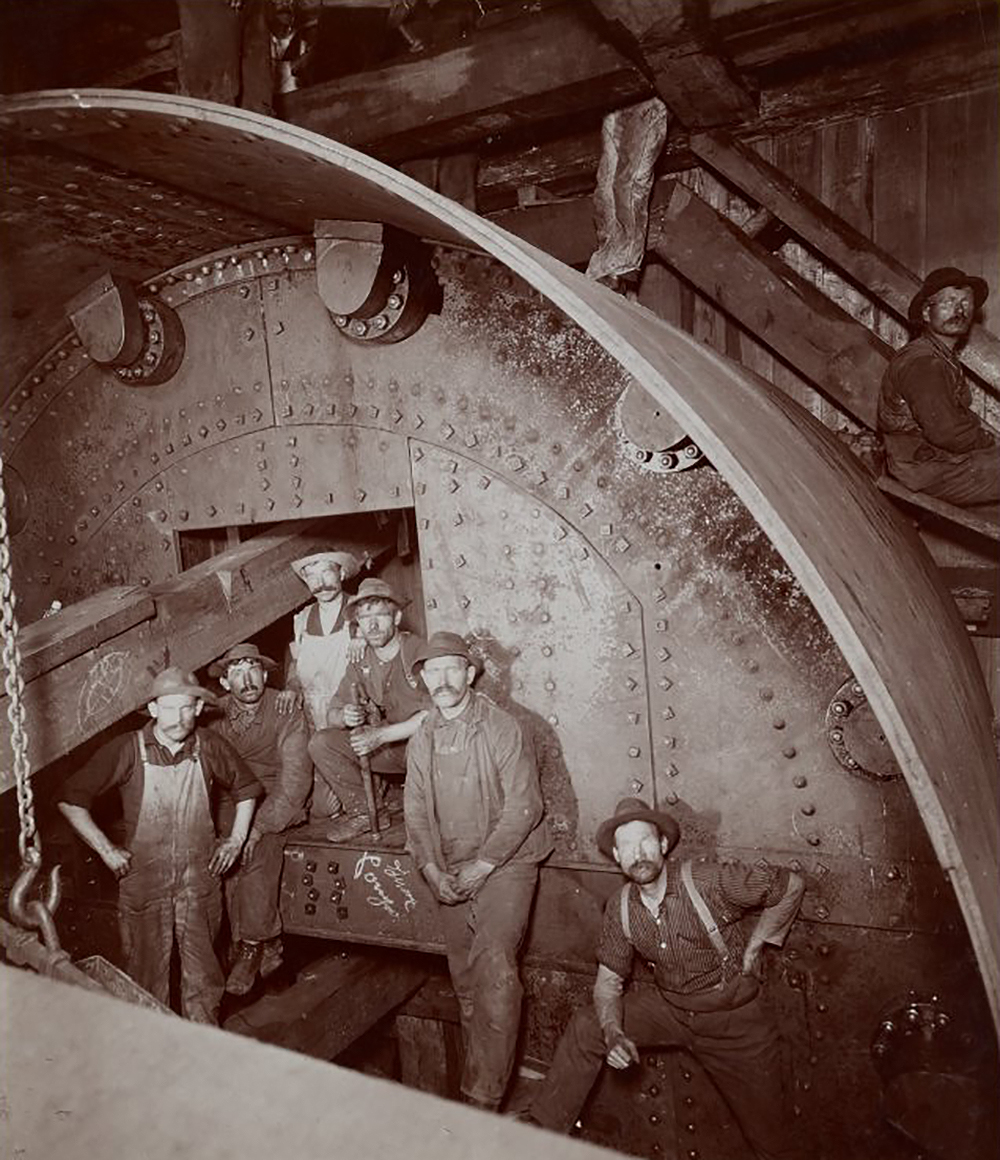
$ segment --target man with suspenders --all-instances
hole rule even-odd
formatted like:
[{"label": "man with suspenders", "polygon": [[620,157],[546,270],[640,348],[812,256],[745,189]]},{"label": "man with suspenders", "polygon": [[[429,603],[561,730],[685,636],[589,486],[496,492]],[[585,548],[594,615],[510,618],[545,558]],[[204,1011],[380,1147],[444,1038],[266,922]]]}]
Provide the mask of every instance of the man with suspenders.
[{"label": "man with suspenders", "polygon": [[[790,1140],[791,1111],[784,1096],[777,1029],[759,1001],[759,959],[765,942],[780,946],[797,914],[805,885],[796,873],[761,863],[668,862],[667,856],[681,836],[675,818],[634,798],[620,800],[614,815],[597,829],[598,849],[617,862],[628,882],[610,898],[605,910],[592,1005],[575,1012],[561,1039],[550,1070],[525,1119],[564,1133],[573,1127],[604,1062],[619,1070],[639,1061],[639,1047],[683,1047],[698,1059],[729,1104],[757,1160],[788,1160],[796,1154]],[[637,954],[652,966],[656,988],[622,992]],[[762,912],[748,936],[739,920],[755,909]]]}]

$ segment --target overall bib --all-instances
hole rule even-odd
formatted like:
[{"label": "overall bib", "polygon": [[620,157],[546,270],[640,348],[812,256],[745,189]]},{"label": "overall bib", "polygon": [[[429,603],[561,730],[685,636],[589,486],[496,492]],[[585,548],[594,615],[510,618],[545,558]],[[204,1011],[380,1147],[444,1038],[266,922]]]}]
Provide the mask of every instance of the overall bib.
[{"label": "overall bib", "polygon": [[218,880],[210,875],[207,868],[217,841],[198,746],[191,757],[175,765],[163,766],[152,763],[142,735],[137,735],[143,774],[143,789],[135,831],[129,845],[132,855],[131,867],[120,882],[119,911],[126,970],[133,979],[163,1003],[169,1004],[170,959],[175,936],[179,952],[182,1015],[194,1021],[216,1025],[225,980],[213,945],[221,922],[221,888]]},{"label": "overall bib", "polygon": [[349,630],[346,624],[330,634],[318,635],[306,631],[310,615],[316,606],[312,606],[294,619],[295,637],[291,649],[299,681],[303,694],[305,712],[311,733],[329,726],[328,711],[346,671]]}]

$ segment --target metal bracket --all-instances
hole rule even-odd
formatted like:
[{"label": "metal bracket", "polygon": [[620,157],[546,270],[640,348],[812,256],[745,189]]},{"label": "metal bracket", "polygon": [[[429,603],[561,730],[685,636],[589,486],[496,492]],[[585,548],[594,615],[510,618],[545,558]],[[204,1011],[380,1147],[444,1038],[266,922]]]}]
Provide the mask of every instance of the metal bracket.
[{"label": "metal bracket", "polygon": [[851,772],[884,781],[898,779],[902,774],[889,745],[859,683],[852,677],[845,681],[838,689],[828,707],[826,714],[826,736],[831,749],[838,762]]},{"label": "metal bracket", "polygon": [[315,226],[317,289],[336,326],[348,339],[362,343],[388,344],[401,341],[417,331],[430,313],[440,311],[442,299],[441,288],[431,267],[429,251],[419,240],[403,231],[377,223],[338,221],[316,221]]},{"label": "metal bracket", "polygon": [[107,272],[68,302],[67,313],[76,333],[91,359],[100,366],[114,370],[119,379],[131,386],[159,385],[173,377],[183,360],[185,345],[183,325],[171,307],[155,298],[140,297],[134,285],[128,279]]}]

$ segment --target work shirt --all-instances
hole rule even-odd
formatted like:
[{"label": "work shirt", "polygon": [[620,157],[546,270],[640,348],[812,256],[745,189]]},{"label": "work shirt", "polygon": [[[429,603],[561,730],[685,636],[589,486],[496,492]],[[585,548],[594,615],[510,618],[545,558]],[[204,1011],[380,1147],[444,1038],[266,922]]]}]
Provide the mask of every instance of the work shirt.
[{"label": "work shirt", "polygon": [[263,787],[266,797],[255,813],[253,825],[260,834],[279,833],[305,817],[305,801],[312,787],[312,762],[308,752],[309,735],[304,714],[300,708],[283,714],[277,711],[278,693],[266,687],[261,699],[253,705],[245,705],[230,694],[222,699],[223,717],[211,726],[240,756]]},{"label": "work shirt", "polygon": [[620,890],[614,892],[606,905],[602,932],[597,954],[598,961],[623,979],[631,976],[636,952],[653,967],[655,982],[663,992],[688,995],[726,984],[740,974],[748,935],[739,923],[747,912],[779,903],[787,890],[789,873],[785,868],[698,860],[692,863],[693,880],[712,914],[730,954],[724,961],[713,944],[681,880],[681,864],[669,860],[666,865],[666,891],[655,919],[642,902],[638,885],[630,884],[628,907],[631,942],[622,927]]},{"label": "work shirt", "polygon": [[424,639],[404,631],[398,633],[401,649],[388,661],[381,661],[372,647],[368,644],[360,661],[348,663],[345,674],[339,686],[334,703],[339,708],[355,703],[355,689],[380,708],[382,720],[388,723],[397,723],[408,720],[415,714],[432,706],[432,701],[418,675],[412,670],[412,659],[424,645]]},{"label": "work shirt", "polygon": [[995,440],[971,410],[971,392],[960,361],[955,353],[929,332],[907,344],[893,356],[883,376],[878,402],[877,427],[883,437],[890,460],[919,463],[931,461],[941,452],[959,454],[992,446]]},{"label": "work shirt", "polygon": [[518,721],[480,693],[473,692],[463,713],[449,720],[434,706],[410,740],[407,755],[407,776],[404,788],[404,809],[409,847],[420,867],[433,863],[449,871],[481,858],[497,867],[513,861],[539,862],[551,852],[552,842],[543,818],[544,808],[534,756],[525,745]]},{"label": "work shirt", "polygon": [[[60,801],[90,809],[96,799],[113,788],[118,788],[121,795],[126,832],[125,845],[129,844],[135,833],[142,805],[144,776],[137,733],[129,732],[113,739],[96,751],[89,761],[68,778],[60,793]],[[142,730],[148,761],[157,766],[177,766],[194,757],[197,749],[201,771],[210,797],[213,783],[218,783],[238,801],[260,796],[264,789],[240,757],[227,742],[209,729],[195,728],[175,755],[154,737],[154,721],[149,721]]]}]

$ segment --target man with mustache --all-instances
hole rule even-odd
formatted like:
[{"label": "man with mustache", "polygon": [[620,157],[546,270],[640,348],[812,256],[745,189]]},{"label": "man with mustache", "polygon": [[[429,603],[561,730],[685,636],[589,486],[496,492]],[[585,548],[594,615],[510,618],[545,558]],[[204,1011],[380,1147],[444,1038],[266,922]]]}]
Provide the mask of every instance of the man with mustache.
[{"label": "man with mustache", "polygon": [[[683,1047],[699,1060],[731,1107],[757,1160],[788,1160],[797,1154],[787,1137],[792,1114],[784,1095],[777,1030],[759,1002],[760,955],[765,943],[781,945],[798,911],[805,885],[798,874],[764,864],[718,863],[702,860],[678,864],[666,858],[681,836],[675,819],[634,797],[619,802],[614,814],[597,828],[597,847],[618,864],[628,882],[611,896],[605,910],[592,1005],[578,1010],[567,1025],[544,1083],[523,1119],[563,1133],[572,1129],[604,1062],[619,1070],[639,1063],[639,1047]],[[656,989],[623,991],[637,955],[652,965]],[[740,921],[747,912],[763,909],[749,936]]]},{"label": "man with mustache", "polygon": [[931,271],[909,305],[909,320],[921,333],[893,356],[883,377],[878,404],[877,427],[885,448],[887,471],[907,487],[962,506],[1000,502],[1000,453],[997,436],[970,410],[971,392],[956,352],[969,334],[975,315],[989,294],[986,281],[949,266]]},{"label": "man with mustache", "polygon": [[328,795],[342,804],[325,836],[332,841],[346,841],[370,829],[360,762],[367,758],[370,772],[380,777],[401,779],[405,773],[407,743],[425,716],[430,703],[415,674],[415,659],[425,641],[400,628],[404,601],[385,580],[373,577],[363,580],[356,595],[348,600],[349,615],[354,618],[365,646],[359,658],[350,662],[327,712],[327,727],[314,733],[308,749],[316,768],[316,781],[325,783]]},{"label": "man with mustache", "polygon": [[450,973],[458,1000],[466,1052],[460,1091],[466,1101],[491,1111],[499,1107],[510,1077],[519,1028],[522,994],[517,958],[526,930],[538,879],[538,865],[551,851],[536,763],[516,719],[471,687],[477,671],[465,641],[456,633],[436,632],[413,661],[435,705],[409,742],[404,800],[408,847],[439,903]]},{"label": "man with mustache", "polygon": [[[303,706],[310,733],[325,729],[334,722],[329,719],[330,711],[344,675],[353,645],[342,583],[356,575],[360,567],[356,558],[348,552],[329,550],[311,554],[293,561],[290,567],[308,588],[314,600],[295,615],[293,622],[293,639],[290,645],[291,661],[286,674],[285,689],[278,702],[279,710],[286,711],[298,704]],[[321,777],[315,777],[310,812],[313,818],[330,818],[343,812],[343,805]]]},{"label": "man with mustache", "polygon": [[[225,879],[226,901],[235,953],[225,990],[241,996],[251,989],[259,973],[264,979],[281,965],[283,953],[279,905],[279,887],[287,829],[305,819],[305,803],[312,786],[312,764],[308,751],[309,735],[302,709],[279,712],[279,694],[267,686],[268,671],[278,666],[249,642],[235,645],[209,667],[209,675],[217,679],[226,693],[221,703],[223,719],[213,727],[243,759],[264,788],[265,797],[256,812],[236,870]],[[219,823],[224,828],[235,806],[229,794],[223,794],[219,809]]]},{"label": "man with mustache", "polygon": [[[152,719],[141,731],[124,733],[107,742],[63,785],[58,806],[73,828],[119,879],[119,917],[126,972],[163,1004],[169,1005],[171,956],[176,941],[180,965],[180,1000],[185,1019],[216,1025],[225,979],[214,948],[223,910],[219,880],[236,861],[249,831],[256,798],[262,789],[238,754],[211,730],[196,728],[204,703],[215,704],[215,695],[199,686],[193,675],[173,665],[159,674],[152,683],[147,708]],[[93,818],[91,809],[95,799],[114,788],[120,793],[125,829],[124,846],[114,844]],[[224,787],[234,798],[232,827],[225,837],[217,838],[210,801],[213,783]]]}]

